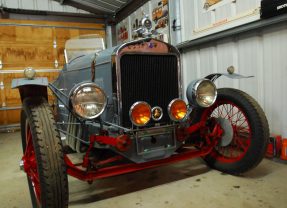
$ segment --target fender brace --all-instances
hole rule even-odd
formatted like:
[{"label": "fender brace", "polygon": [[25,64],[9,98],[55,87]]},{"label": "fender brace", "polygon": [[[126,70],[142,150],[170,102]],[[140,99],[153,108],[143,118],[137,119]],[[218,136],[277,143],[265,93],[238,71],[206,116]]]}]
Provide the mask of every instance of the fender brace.
[{"label": "fender brace", "polygon": [[211,74],[205,77],[207,79],[211,80],[213,82],[215,81],[222,76],[225,76],[232,79],[239,79],[248,78],[252,78],[255,76],[245,76],[235,73],[229,74],[231,73],[213,73],[215,74]]}]

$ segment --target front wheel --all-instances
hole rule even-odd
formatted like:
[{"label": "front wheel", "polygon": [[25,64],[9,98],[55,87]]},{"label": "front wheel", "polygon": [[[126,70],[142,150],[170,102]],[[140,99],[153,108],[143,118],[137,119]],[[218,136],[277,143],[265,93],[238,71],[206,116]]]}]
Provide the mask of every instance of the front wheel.
[{"label": "front wheel", "polygon": [[22,159],[22,166],[27,175],[29,188],[33,207],[35,208],[39,207],[46,208],[61,208],[68,207],[68,185],[66,169],[61,142],[50,107],[45,99],[41,97],[34,98],[26,98],[23,102],[23,109],[21,113],[21,129],[22,143],[24,155]]},{"label": "front wheel", "polygon": [[269,135],[269,128],[267,119],[262,109],[256,101],[249,95],[239,90],[228,88],[218,89],[218,97],[216,103],[209,108],[196,110],[195,118],[195,122],[202,120],[207,121],[207,123],[214,123],[215,121],[220,124],[224,132],[222,137],[218,144],[209,155],[204,158],[209,166],[215,169],[232,174],[241,174],[253,168],[259,164],[263,158],[266,151],[267,143]]}]

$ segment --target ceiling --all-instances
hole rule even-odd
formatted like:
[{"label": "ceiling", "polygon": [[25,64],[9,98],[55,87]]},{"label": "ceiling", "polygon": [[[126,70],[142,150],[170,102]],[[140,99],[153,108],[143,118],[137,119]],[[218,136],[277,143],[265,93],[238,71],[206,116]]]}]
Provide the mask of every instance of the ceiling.
[{"label": "ceiling", "polygon": [[132,1],[133,0],[53,0],[65,5],[69,5],[77,8],[80,9],[88,11],[92,13],[99,14],[108,15],[112,15],[116,13]]}]

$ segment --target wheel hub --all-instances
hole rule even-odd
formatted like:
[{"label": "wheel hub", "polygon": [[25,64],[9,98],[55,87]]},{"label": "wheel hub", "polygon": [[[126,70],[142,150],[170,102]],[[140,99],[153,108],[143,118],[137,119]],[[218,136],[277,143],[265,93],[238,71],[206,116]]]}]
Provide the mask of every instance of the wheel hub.
[{"label": "wheel hub", "polygon": [[220,125],[221,127],[224,131],[221,139],[219,143],[220,146],[225,147],[227,146],[232,142],[234,133],[233,132],[233,128],[229,120],[227,119],[226,119],[219,117],[220,118],[216,118],[216,120]]}]

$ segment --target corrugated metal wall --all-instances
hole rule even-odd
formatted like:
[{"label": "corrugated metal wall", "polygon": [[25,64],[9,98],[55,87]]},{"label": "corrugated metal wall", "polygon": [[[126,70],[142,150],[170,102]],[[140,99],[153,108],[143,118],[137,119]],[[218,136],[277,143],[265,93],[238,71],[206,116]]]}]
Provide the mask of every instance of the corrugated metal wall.
[{"label": "corrugated metal wall", "polygon": [[194,79],[203,77],[211,73],[220,72],[226,72],[227,67],[234,66],[237,72],[244,75],[255,75],[255,79],[231,80],[226,78],[222,78],[216,82],[218,87],[231,87],[238,88],[252,95],[261,105],[264,109],[268,118],[272,133],[281,134],[286,134],[287,126],[287,63],[286,59],[287,49],[287,23],[278,25],[259,31],[242,35],[232,38],[210,43],[209,45],[201,46],[183,53],[184,84],[185,88],[190,81]]},{"label": "corrugated metal wall", "polygon": [[81,10],[78,9],[70,6],[62,5],[59,3],[55,1],[51,0],[0,0],[0,7],[3,7],[16,9],[35,10],[46,11],[59,12],[78,13],[88,13],[88,12]]},{"label": "corrugated metal wall", "polygon": [[[162,1],[163,2],[171,2],[166,0],[150,0],[128,16],[123,20],[117,24],[116,28],[117,44],[121,44],[130,41],[134,40],[133,34],[134,35],[135,26],[137,25],[136,22],[141,20],[145,15],[147,15],[152,19],[153,25],[153,29],[157,31],[159,33],[164,35],[164,41],[168,42],[169,40],[169,24],[168,24],[164,27],[163,27],[156,29],[156,26],[158,26],[159,22],[165,18],[167,16],[161,16],[160,20],[155,21],[152,17],[153,15],[153,11],[158,8],[162,9],[162,6],[158,5],[163,5]],[[168,4],[164,4],[165,5],[163,8],[168,8],[169,3]],[[174,0],[177,1],[179,0]]]},{"label": "corrugated metal wall", "polygon": [[[261,0],[222,0],[218,3],[212,6],[207,9],[203,6],[211,0],[180,0],[181,8],[181,21],[183,30],[182,37],[182,41],[194,39],[201,37],[224,30],[228,29],[260,19],[260,4]],[[179,1],[177,0],[171,0],[174,1]]]}]

